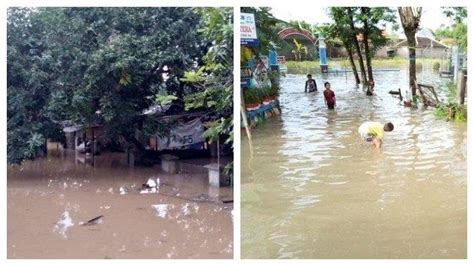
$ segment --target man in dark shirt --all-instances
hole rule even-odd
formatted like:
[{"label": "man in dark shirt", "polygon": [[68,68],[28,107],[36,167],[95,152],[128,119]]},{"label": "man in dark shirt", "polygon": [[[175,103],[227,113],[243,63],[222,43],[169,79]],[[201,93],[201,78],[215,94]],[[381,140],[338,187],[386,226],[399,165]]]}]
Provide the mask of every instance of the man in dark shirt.
[{"label": "man in dark shirt", "polygon": [[308,74],[307,77],[308,79],[305,84],[305,93],[308,92],[312,92],[317,91],[317,85],[314,79],[312,79],[312,75],[310,74]]},{"label": "man in dark shirt", "polygon": [[328,109],[334,109],[335,103],[336,105],[336,100],[334,91],[331,90],[331,86],[329,82],[325,82],[324,86],[325,88],[324,92],[324,96],[325,102],[328,107]]}]

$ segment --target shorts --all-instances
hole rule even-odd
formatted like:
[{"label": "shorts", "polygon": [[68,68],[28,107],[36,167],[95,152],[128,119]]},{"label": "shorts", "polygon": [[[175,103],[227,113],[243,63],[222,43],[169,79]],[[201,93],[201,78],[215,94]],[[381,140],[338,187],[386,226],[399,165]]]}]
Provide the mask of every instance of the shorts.
[{"label": "shorts", "polygon": [[328,103],[327,105],[329,110],[330,108],[331,110],[334,109],[335,103]]}]

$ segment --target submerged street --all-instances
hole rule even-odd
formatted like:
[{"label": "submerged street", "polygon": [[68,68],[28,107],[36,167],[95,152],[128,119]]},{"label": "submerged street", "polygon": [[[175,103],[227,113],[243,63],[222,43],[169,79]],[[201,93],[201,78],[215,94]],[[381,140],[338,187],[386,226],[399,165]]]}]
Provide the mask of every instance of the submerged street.
[{"label": "submerged street", "polygon": [[[212,188],[208,185],[207,174],[198,174],[187,171],[174,175],[167,174],[156,168],[130,168],[123,163],[124,154],[114,153],[97,156],[95,166],[83,163],[84,155],[75,156],[74,152],[61,151],[56,154],[8,168],[8,258],[92,258],[96,259],[111,258],[232,258],[233,242],[232,236],[233,220],[233,204],[223,204],[222,199],[232,199],[232,191],[230,187]],[[156,184],[156,187],[142,189],[142,184]],[[89,224],[82,225],[88,221],[103,214],[104,216]]]},{"label": "submerged street", "polygon": [[[242,133],[242,258],[466,258],[467,210],[466,206],[467,148],[467,123],[453,123],[434,117],[432,109],[412,109],[401,106],[398,99],[390,95],[388,91],[406,87],[408,80],[407,70],[400,71],[375,73],[375,96],[369,97],[359,88],[355,88],[352,73],[325,76],[313,75],[317,82],[319,91],[311,94],[304,94],[306,75],[290,74],[281,78],[281,117],[271,118],[253,129],[253,149],[249,147],[246,136]],[[367,121],[392,122],[395,126],[394,131],[386,133],[382,149],[378,151],[361,139],[357,130],[360,124]],[[328,111],[322,95],[323,81],[330,81],[336,95],[337,105],[334,111]],[[443,83],[436,73],[424,72],[419,74],[420,83],[439,85]],[[442,97],[446,96],[438,90]]]}]

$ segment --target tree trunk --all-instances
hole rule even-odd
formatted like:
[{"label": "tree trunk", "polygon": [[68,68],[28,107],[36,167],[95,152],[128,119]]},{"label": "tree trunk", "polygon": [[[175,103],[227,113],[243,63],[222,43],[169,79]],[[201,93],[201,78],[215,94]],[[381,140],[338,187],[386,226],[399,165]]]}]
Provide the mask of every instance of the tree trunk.
[{"label": "tree trunk", "polygon": [[358,41],[357,38],[355,26],[354,24],[353,11],[351,7],[348,7],[347,10],[350,22],[350,26],[352,33],[352,40],[354,44],[356,50],[357,56],[358,54],[359,65],[364,85],[368,83],[367,78],[365,67],[363,61],[363,59],[360,46]]},{"label": "tree trunk", "polygon": [[416,82],[417,84],[416,77],[416,48],[415,50],[416,43],[415,32],[409,34],[413,36],[413,37],[408,38],[408,34],[407,37],[409,48],[409,84],[412,91],[412,96],[416,96]]},{"label": "tree trunk", "polygon": [[364,27],[364,31],[363,33],[364,37],[365,53],[367,69],[368,76],[369,82],[373,80],[373,76],[371,62],[370,49],[368,40],[369,38],[369,28],[367,18],[370,17],[370,8],[368,7],[362,7],[362,11],[365,16],[363,21]]},{"label": "tree trunk", "polygon": [[352,48],[347,46],[346,49],[348,53],[349,59],[354,76],[355,77],[356,85],[359,85],[361,83],[357,70],[356,66],[354,61]]},{"label": "tree trunk", "polygon": [[409,51],[409,84],[412,91],[412,96],[416,95],[417,82],[416,81],[416,39],[415,35],[418,29],[421,17],[421,13],[422,9],[421,7],[414,8],[410,7],[398,7],[401,23],[403,27],[407,40]]}]

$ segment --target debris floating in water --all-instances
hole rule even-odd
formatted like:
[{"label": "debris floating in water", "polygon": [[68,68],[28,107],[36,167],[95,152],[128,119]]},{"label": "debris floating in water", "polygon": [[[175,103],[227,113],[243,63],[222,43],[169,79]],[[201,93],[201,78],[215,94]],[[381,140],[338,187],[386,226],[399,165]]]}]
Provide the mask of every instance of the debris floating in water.
[{"label": "debris floating in water", "polygon": [[126,246],[124,245],[122,245],[121,249],[117,250],[120,252],[125,252],[126,250]]},{"label": "debris floating in water", "polygon": [[153,179],[155,178],[149,178],[147,182],[144,184],[142,184],[142,189],[140,192],[140,194],[157,193],[159,192],[160,183],[160,179],[159,178]]},{"label": "debris floating in water", "polygon": [[124,187],[120,187],[119,191],[120,189],[120,195],[124,195],[128,193],[128,190]]},{"label": "debris floating in water", "polygon": [[156,205],[152,205],[152,209],[153,207],[156,211],[156,215],[161,218],[166,218],[166,216],[169,210],[170,209],[174,208],[174,205],[164,204],[154,204]]},{"label": "debris floating in water", "polygon": [[201,194],[193,198],[194,201],[204,202],[205,201],[210,201],[210,197],[206,194]]},{"label": "debris floating in water", "polygon": [[102,215],[100,215],[84,223],[81,223],[81,225],[86,226],[94,225],[98,224],[102,224],[103,222],[103,218],[104,216]]},{"label": "debris floating in water", "polygon": [[142,184],[143,189],[144,188],[148,188],[159,187],[160,183],[160,182],[159,178],[153,179],[155,178],[149,178],[145,184]]},{"label": "debris floating in water", "polygon": [[60,217],[59,221],[55,224],[53,231],[60,234],[66,239],[67,239],[67,237],[66,233],[69,228],[73,226],[74,226],[74,224],[69,214],[69,211],[65,210]]},{"label": "debris floating in water", "polygon": [[187,216],[192,215],[194,213],[198,213],[199,207],[200,206],[196,203],[185,203],[181,208],[181,213],[182,215]]},{"label": "debris floating in water", "polygon": [[156,189],[158,188],[147,188],[142,190],[141,189],[140,194],[156,193],[160,192]]},{"label": "debris floating in water", "polygon": [[156,180],[152,178],[149,178],[146,184],[145,185],[146,188],[155,188],[159,186],[159,179],[156,179]]}]

